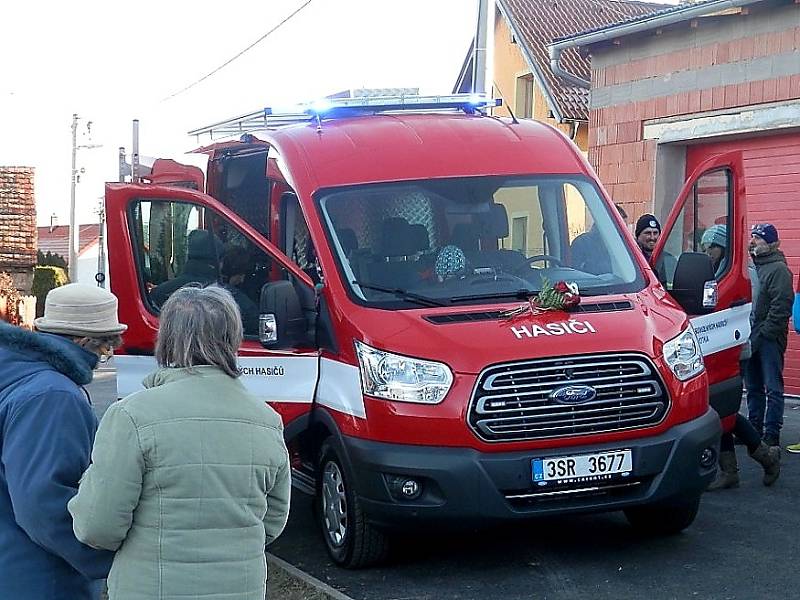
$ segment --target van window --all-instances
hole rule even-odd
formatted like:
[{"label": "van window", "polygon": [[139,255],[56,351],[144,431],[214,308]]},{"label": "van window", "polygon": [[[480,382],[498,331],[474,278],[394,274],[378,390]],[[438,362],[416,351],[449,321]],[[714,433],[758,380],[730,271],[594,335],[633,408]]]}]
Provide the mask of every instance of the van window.
[{"label": "van window", "polygon": [[284,233],[284,244],[283,251],[289,257],[316,283],[321,280],[321,271],[316,252],[307,224],[296,195],[292,192],[287,192],[282,195],[281,229]]},{"label": "van window", "polygon": [[667,289],[671,289],[676,265],[680,254],[684,252],[705,252],[711,257],[716,276],[718,280],[729,271],[729,257],[732,251],[731,238],[728,234],[729,218],[732,207],[732,177],[729,169],[722,169],[703,174],[696,182],[691,194],[687,199],[672,230],[663,234],[668,236],[662,255],[656,268],[666,282]]},{"label": "van window", "polygon": [[555,282],[563,280],[577,283],[583,296],[627,292],[642,289],[643,279],[605,202],[592,182],[585,178],[548,176],[517,178],[485,177],[365,185],[332,190],[319,194],[320,207],[344,278],[358,301],[402,308],[420,305],[404,291],[440,302],[455,303],[489,302],[540,290],[544,280]]},{"label": "van window", "polygon": [[271,262],[268,256],[234,226],[218,215],[200,206],[189,203],[154,200],[134,202],[129,215],[135,258],[145,304],[155,313],[175,290],[186,285],[199,285],[220,284],[230,291],[240,308],[246,336],[258,336],[259,295],[261,288],[269,279]]}]

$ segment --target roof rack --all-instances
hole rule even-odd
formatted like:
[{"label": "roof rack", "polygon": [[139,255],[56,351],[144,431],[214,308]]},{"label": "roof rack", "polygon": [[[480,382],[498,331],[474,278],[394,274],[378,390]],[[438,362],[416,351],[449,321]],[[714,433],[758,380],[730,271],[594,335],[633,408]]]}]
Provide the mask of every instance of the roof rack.
[{"label": "roof rack", "polygon": [[304,105],[296,106],[285,112],[279,112],[269,107],[257,112],[247,114],[189,131],[188,135],[196,136],[199,142],[201,136],[207,135],[212,139],[227,138],[261,130],[272,130],[299,123],[317,122],[320,127],[323,120],[348,116],[380,113],[378,112],[456,110],[471,113],[481,112],[485,109],[502,105],[502,101],[485,95],[465,94],[430,96],[408,95],[325,99]]}]

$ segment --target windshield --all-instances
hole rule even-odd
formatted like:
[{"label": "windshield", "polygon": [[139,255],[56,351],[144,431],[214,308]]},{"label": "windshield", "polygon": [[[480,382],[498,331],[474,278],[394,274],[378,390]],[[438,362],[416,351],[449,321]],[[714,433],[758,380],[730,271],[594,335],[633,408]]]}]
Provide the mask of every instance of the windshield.
[{"label": "windshield", "polygon": [[513,301],[540,291],[543,280],[576,282],[582,296],[638,291],[644,282],[604,201],[591,181],[579,177],[547,176],[543,177],[481,177],[363,185],[326,191],[320,195],[320,206],[341,271],[356,298],[367,304],[409,307]]}]

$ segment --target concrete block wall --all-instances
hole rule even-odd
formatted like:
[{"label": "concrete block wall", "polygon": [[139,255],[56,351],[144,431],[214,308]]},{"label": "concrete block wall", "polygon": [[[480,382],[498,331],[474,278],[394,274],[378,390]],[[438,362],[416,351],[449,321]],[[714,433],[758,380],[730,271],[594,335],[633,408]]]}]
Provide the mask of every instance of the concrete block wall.
[{"label": "concrete block wall", "polygon": [[728,15],[699,19],[697,24],[688,23],[640,38],[623,38],[618,45],[594,48],[592,56],[592,89],[590,106],[589,159],[613,199],[623,205],[632,218],[653,209],[653,187],[657,140],[643,138],[644,123],[656,120],[747,106],[800,99],[800,4],[781,2],[760,9],[754,8],[748,15]]},{"label": "concrete block wall", "polygon": [[0,271],[9,272],[20,290],[26,293],[31,289],[33,268],[37,262],[36,255],[37,239],[34,185],[34,169],[30,167],[0,166]]}]

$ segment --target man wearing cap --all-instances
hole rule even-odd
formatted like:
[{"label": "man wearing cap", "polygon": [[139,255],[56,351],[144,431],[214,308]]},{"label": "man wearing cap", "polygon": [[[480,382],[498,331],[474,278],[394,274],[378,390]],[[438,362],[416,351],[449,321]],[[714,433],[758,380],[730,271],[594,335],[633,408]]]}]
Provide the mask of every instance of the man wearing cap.
[{"label": "man wearing cap", "polygon": [[36,333],[0,322],[0,598],[19,600],[89,600],[94,598],[95,581],[106,577],[113,557],[113,553],[92,549],[74,538],[67,502],[76,494],[79,480],[89,464],[97,420],[83,385],[92,381],[93,371],[101,357],[108,356],[119,343],[126,327],[117,321],[117,298],[101,288],[82,284],[70,284],[50,291],[46,298],[44,316],[35,320]]},{"label": "man wearing cap", "polygon": [[758,292],[751,315],[751,356],[745,369],[745,383],[747,391],[748,417],[755,429],[762,434],[765,442],[771,446],[779,445],[781,428],[783,423],[784,399],[783,365],[787,346],[788,324],[794,298],[792,275],[787,266],[785,256],[779,249],[780,242],[777,229],[769,223],[753,225],[749,247],[758,278]]},{"label": "man wearing cap", "polygon": [[[661,234],[661,225],[654,215],[650,214],[643,214],[637,221],[635,228],[635,237],[638,244],[648,263],[650,263],[653,251]],[[674,256],[664,251],[659,259],[657,264],[652,265],[660,282],[665,285],[670,274],[674,273],[677,262]]]}]

